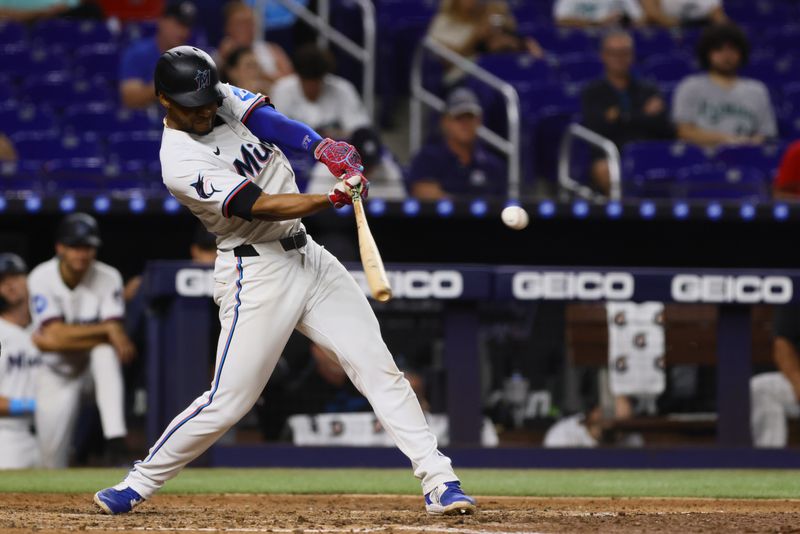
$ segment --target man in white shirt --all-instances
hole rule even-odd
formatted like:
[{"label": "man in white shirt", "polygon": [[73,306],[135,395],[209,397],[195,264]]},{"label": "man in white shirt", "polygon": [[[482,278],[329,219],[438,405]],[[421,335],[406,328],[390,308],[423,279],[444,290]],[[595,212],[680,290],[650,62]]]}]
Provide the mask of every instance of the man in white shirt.
[{"label": "man in white shirt", "polygon": [[290,118],[305,123],[324,137],[337,138],[348,138],[360,127],[369,126],[371,122],[359,95],[353,84],[343,78],[333,74],[333,59],[329,52],[321,50],[313,44],[307,44],[298,50],[294,61],[296,73],[280,79],[273,86],[270,99],[277,109]]},{"label": "man in white shirt", "polygon": [[57,229],[56,257],[37,266],[31,273],[28,281],[34,325],[36,330],[33,340],[43,353],[43,366],[39,373],[36,424],[44,467],[59,468],[67,466],[74,427],[79,411],[81,394],[88,379],[92,381],[106,443],[106,450],[113,464],[124,461],[126,428],[124,412],[124,392],[121,365],[134,359],[135,350],[123,327],[124,303],[122,293],[122,279],[118,271],[110,266],[95,260],[97,249],[101,244],[97,223],[90,215],[75,212],[64,219]]},{"label": "man in white shirt", "polygon": [[553,9],[555,21],[559,26],[570,27],[606,27],[617,26],[624,23],[639,25],[644,22],[644,13],[637,0],[557,0]]},{"label": "man in white shirt", "polygon": [[684,25],[694,25],[708,23],[721,24],[728,20],[722,5],[722,0],[641,0],[641,5],[645,12],[648,22],[665,27],[672,27]]},{"label": "man in white shirt", "polygon": [[17,254],[3,253],[0,257],[0,447],[0,469],[23,469],[37,467],[40,461],[38,444],[32,432],[33,414],[35,407],[35,374],[40,363],[40,355],[33,343],[28,328],[30,321],[26,280],[27,266]]}]

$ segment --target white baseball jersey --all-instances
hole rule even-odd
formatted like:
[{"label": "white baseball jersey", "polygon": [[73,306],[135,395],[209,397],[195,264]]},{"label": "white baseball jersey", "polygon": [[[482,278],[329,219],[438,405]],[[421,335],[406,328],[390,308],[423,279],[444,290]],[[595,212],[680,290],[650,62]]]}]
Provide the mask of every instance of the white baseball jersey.
[{"label": "white baseball jersey", "polygon": [[[72,290],[65,284],[59,270],[60,258],[54,257],[33,269],[28,278],[28,285],[31,298],[31,310],[33,317],[34,328],[38,329],[52,320],[62,320],[67,324],[89,324],[112,320],[121,320],[124,315],[124,303],[122,295],[122,277],[116,269],[96,260],[78,285]],[[50,365],[59,363],[61,359],[58,354],[44,354],[44,362]]]},{"label": "white baseball jersey", "polygon": [[280,149],[271,143],[259,140],[243,123],[251,112],[265,102],[265,97],[225,84],[221,84],[226,96],[218,112],[213,130],[206,135],[196,135],[164,126],[160,156],[164,183],[171,194],[198,217],[209,231],[217,236],[219,250],[228,251],[240,245],[273,241],[295,233],[303,228],[299,219],[273,222],[258,220],[248,221],[239,217],[233,217],[229,210],[231,203],[250,181],[267,194],[299,193],[291,165]]},{"label": "white baseball jersey", "polygon": [[[2,347],[2,352],[0,356],[0,397],[30,399],[35,398],[35,372],[41,362],[40,353],[31,340],[30,331],[4,319],[0,318],[0,343]],[[32,417],[0,417],[0,428],[26,428],[31,425]]]},{"label": "white baseball jersey", "polygon": [[599,22],[615,14],[621,14],[628,15],[631,19],[636,20],[643,18],[644,12],[636,0],[557,0],[553,7],[555,19],[572,18]]}]

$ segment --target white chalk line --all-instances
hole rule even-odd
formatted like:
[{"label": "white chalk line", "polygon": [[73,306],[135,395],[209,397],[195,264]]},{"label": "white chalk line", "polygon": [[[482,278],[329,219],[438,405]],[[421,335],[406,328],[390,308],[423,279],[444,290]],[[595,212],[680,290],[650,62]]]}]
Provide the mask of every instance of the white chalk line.
[{"label": "white chalk line", "polygon": [[388,525],[383,527],[367,528],[328,528],[310,529],[288,528],[225,528],[197,527],[131,527],[117,526],[113,527],[87,526],[84,530],[107,531],[116,531],[171,532],[230,532],[257,533],[294,534],[333,534],[344,533],[367,534],[379,532],[405,531],[439,533],[450,534],[544,534],[539,532],[525,531],[504,531],[471,529],[422,525],[417,526],[401,525]]}]

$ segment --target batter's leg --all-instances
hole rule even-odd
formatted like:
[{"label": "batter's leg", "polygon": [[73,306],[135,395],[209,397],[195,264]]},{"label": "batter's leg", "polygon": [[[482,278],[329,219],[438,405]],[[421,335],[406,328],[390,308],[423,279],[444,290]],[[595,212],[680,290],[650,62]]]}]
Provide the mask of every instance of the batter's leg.
[{"label": "batter's leg", "polygon": [[444,482],[459,481],[452,468],[450,459],[439,452],[436,438],[430,430],[418,400],[409,383],[398,369],[381,336],[378,321],[365,296],[352,277],[332,255],[311,241],[309,255],[312,265],[318,272],[318,286],[297,329],[318,344],[334,352],[353,383],[369,401],[377,417],[403,453],[411,460],[415,476],[422,480],[423,493],[428,493]]},{"label": "batter's leg", "polygon": [[234,263],[233,256],[219,259],[215,278],[225,280],[224,284],[218,284],[215,297],[220,306],[221,333],[218,345],[215,372],[211,387],[170,423],[144,460],[138,462],[117,489],[129,486],[145,499],[153,495],[165,482],[178,474],[183,467],[202,453],[249,411],[259,397],[302,312],[306,289],[311,283],[305,279],[299,254],[287,255],[283,253],[273,258],[241,258]]},{"label": "batter's leg", "polygon": [[110,344],[99,344],[90,351],[90,370],[94,383],[96,403],[100,414],[104,437],[108,440],[123,437],[127,434],[124,407],[124,385],[121,364]]},{"label": "batter's leg", "polygon": [[800,407],[790,382],[779,372],[758,374],[750,380],[751,400],[751,423],[753,442],[756,447],[786,447],[788,439],[787,418],[797,418],[800,413]]},{"label": "batter's leg", "polygon": [[84,378],[83,374],[66,376],[45,365],[37,372],[37,387],[36,410],[34,416],[41,456],[42,466],[48,468],[62,468],[67,467],[75,425],[80,407],[80,397]]}]

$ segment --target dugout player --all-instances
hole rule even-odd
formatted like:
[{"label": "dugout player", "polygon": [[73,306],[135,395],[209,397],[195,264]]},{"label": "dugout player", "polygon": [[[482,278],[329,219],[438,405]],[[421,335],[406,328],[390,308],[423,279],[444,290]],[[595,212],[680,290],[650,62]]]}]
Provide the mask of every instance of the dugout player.
[{"label": "dugout player", "polygon": [[27,269],[25,262],[16,254],[4,253],[0,255],[0,469],[20,469],[37,467],[40,461],[39,448],[35,437],[32,432],[33,414],[35,407],[35,373],[40,363],[40,353],[32,342],[29,328],[31,320],[28,306]]},{"label": "dugout player", "polygon": [[[299,218],[330,208],[352,204],[351,190],[358,188],[366,197],[368,184],[361,176],[360,156],[349,144],[322,138],[306,125],[289,119],[275,110],[267,98],[220,82],[216,67],[206,52],[186,45],[166,51],[157,64],[155,78],[159,101],[167,110],[161,149],[163,180],[172,195],[191,210],[217,238],[218,253],[214,273],[214,298],[220,308],[221,331],[211,387],[173,420],[142,461],[137,462],[119,485],[97,492],[94,502],[108,514],[126,513],[152,495],[204,451],[252,408],[270,377],[293,329],[333,353],[358,390],[369,400],[379,420],[411,462],[416,476],[421,480],[428,513],[468,513],[474,510],[474,500],[463,493],[449,459],[440,453],[414,393],[383,342],[376,317],[359,286],[342,265],[307,234]],[[341,180],[327,194],[299,194],[291,167],[281,148],[310,152]]]},{"label": "dugout player", "polygon": [[36,424],[41,449],[43,466],[53,468],[66,467],[75,424],[79,411],[81,394],[88,381],[92,381],[106,444],[106,452],[115,464],[125,456],[124,439],[127,433],[124,414],[124,390],[121,365],[134,359],[135,350],[123,328],[124,304],[122,294],[122,278],[117,270],[95,259],[97,250],[101,243],[97,222],[89,214],[73,213],[62,220],[57,230],[56,256],[33,269],[28,279],[35,330],[33,340],[43,352],[43,366],[39,373]]}]

